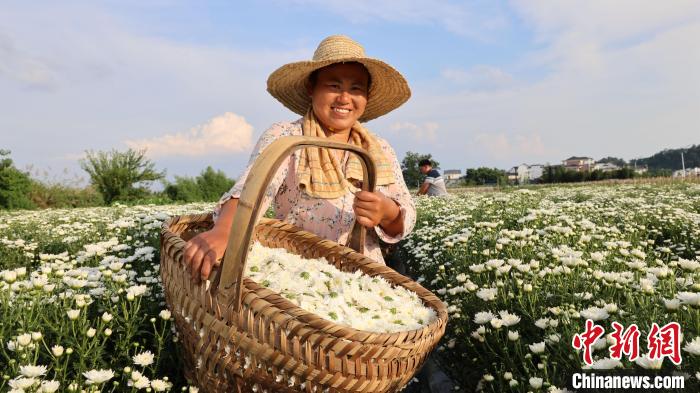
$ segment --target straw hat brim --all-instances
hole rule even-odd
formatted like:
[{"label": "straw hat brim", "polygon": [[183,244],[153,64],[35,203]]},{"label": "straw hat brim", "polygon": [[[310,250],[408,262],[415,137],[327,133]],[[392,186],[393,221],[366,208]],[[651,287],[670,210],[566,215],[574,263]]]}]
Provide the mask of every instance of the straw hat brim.
[{"label": "straw hat brim", "polygon": [[368,100],[364,114],[357,120],[364,122],[377,118],[399,107],[410,98],[411,92],[406,80],[398,71],[383,61],[366,57],[347,57],[347,58],[318,61],[304,61],[286,64],[273,72],[267,80],[267,88],[268,92],[290,110],[301,115],[305,115],[311,103],[306,87],[309,76],[315,70],[337,63],[357,62],[363,64],[371,75],[371,85],[368,94]]}]

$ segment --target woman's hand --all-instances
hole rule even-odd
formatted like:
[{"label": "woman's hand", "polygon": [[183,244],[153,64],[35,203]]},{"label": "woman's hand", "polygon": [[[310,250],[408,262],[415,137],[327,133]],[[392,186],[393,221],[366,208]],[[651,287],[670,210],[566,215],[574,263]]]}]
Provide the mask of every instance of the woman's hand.
[{"label": "woman's hand", "polygon": [[218,264],[226,248],[228,240],[228,234],[222,230],[216,228],[202,233],[194,237],[187,242],[184,249],[184,259],[186,264],[190,267],[193,281],[199,279],[206,280],[209,276],[214,266]]},{"label": "woman's hand", "polygon": [[[400,215],[400,209],[397,203],[380,192],[358,191],[355,195],[353,205],[353,209],[355,213],[357,222],[368,228],[372,228],[379,225],[385,230],[395,227]],[[391,230],[388,232],[395,232]]]}]

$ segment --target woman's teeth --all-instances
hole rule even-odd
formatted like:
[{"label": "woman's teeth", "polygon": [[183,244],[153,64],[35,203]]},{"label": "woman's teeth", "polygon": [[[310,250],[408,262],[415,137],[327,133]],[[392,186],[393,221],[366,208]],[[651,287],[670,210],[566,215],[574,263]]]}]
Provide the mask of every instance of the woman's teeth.
[{"label": "woman's teeth", "polygon": [[334,111],[338,113],[341,113],[346,114],[350,112],[350,110],[349,109],[337,108],[333,108],[333,112]]}]

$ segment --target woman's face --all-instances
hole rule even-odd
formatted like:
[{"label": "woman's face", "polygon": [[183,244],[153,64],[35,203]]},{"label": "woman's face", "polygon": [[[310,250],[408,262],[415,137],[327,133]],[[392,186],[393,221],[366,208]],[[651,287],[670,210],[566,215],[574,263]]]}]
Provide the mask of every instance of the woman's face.
[{"label": "woman's face", "polygon": [[358,63],[337,63],[318,70],[315,85],[310,88],[310,92],[313,110],[316,117],[321,124],[332,131],[342,131],[349,130],[362,115],[366,107],[368,96],[369,75],[364,66]]}]

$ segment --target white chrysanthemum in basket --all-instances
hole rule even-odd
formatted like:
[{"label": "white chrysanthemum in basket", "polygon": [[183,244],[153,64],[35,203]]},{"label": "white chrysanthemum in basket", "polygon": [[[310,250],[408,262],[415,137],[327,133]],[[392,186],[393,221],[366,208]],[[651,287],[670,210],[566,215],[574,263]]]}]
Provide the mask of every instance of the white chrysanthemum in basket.
[{"label": "white chrysanthemum in basket", "polygon": [[393,332],[417,329],[426,325],[436,318],[434,310],[425,306],[416,294],[400,286],[393,286],[381,277],[371,277],[359,271],[353,273],[343,272],[327,262],[325,258],[315,259],[306,259],[280,248],[267,248],[256,242],[248,255],[246,275],[260,284],[278,293],[305,310],[318,315],[328,320],[360,330],[375,332]]}]

